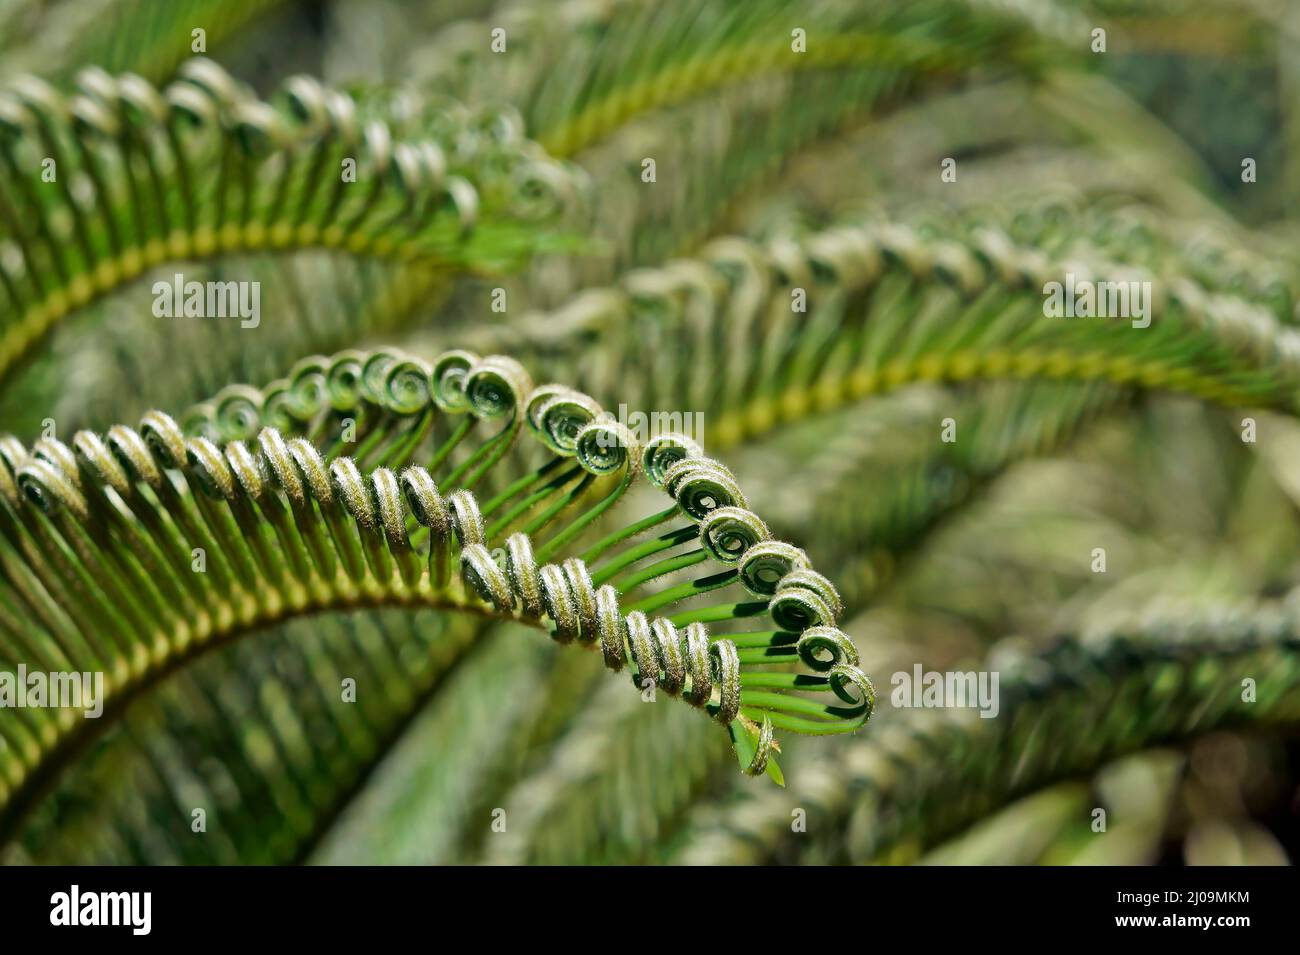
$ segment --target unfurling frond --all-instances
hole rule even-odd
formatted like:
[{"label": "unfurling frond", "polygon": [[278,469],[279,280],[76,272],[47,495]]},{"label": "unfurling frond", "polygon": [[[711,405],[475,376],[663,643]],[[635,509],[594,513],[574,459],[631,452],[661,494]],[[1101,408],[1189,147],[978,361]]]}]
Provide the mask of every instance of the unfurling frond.
[{"label": "unfurling frond", "polygon": [[[535,386],[511,359],[450,351],[431,364],[381,351],[344,354],[299,368],[291,385],[275,389],[279,427],[259,427],[269,401],[224,400],[211,418],[187,416],[193,437],[160,411],[146,414],[139,427],[77,433],[70,445],[44,438],[28,449],[12,439],[4,443],[5,604],[43,623],[39,639],[15,633],[5,655],[12,660],[37,660],[53,669],[103,671],[109,711],[205,650],[304,613],[369,606],[427,606],[469,611],[548,628],[556,639],[598,647],[609,669],[630,668],[642,693],[679,695],[728,727],[746,772],[777,777],[774,730],[819,734],[851,732],[869,719],[875,696],[850,640],[835,627],[840,597],[797,547],[773,539],[725,465],[703,455],[688,435],[661,435],[643,443],[589,397],[560,385]],[[5,791],[12,810],[84,728],[65,712],[6,725]],[[638,485],[648,484],[669,495],[669,506],[611,527],[602,520]],[[201,573],[192,564],[197,550],[206,556]]]},{"label": "unfurling frond", "polygon": [[0,164],[6,173],[0,191],[0,284],[5,294],[0,315],[0,380],[11,374],[58,322],[163,263],[262,252],[325,249],[447,273],[514,266],[537,249],[556,245],[555,217],[579,202],[580,180],[524,138],[517,122],[450,104],[423,108],[418,138],[395,138],[390,124],[344,94],[304,77],[291,78],[271,101],[261,101],[209,59],[187,61],[178,79],[161,91],[133,74],[114,77],[98,69],[80,73],[76,93],[64,94],[35,77],[20,77],[0,99]]}]

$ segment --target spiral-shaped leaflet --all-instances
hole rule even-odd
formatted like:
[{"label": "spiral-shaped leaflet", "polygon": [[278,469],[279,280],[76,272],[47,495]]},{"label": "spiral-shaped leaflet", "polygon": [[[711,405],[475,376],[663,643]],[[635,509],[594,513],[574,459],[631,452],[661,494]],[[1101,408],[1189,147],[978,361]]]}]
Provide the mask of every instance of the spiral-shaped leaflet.
[{"label": "spiral-shaped leaflet", "polygon": [[[536,386],[511,358],[450,351],[431,362],[383,350],[305,359],[286,378],[260,390],[234,385],[176,420],[159,411],[101,434],[78,432],[69,443],[44,438],[28,449],[12,438],[1,441],[0,496],[5,606],[21,607],[50,639],[38,642],[51,669],[101,669],[110,706],[118,705],[191,656],[254,629],[306,612],[383,604],[458,608],[543,626],[558,640],[589,646],[614,670],[629,669],[637,687],[681,697],[727,727],[747,773],[775,773],[775,730],[822,734],[854,731],[870,717],[875,695],[850,642],[834,625],[839,596],[796,547],[772,540],[763,521],[749,510],[733,475],[685,436],[661,436],[644,446],[590,397],[557,384]],[[37,713],[31,726],[5,724],[4,794],[12,800],[78,730],[67,717]],[[671,499],[665,511],[622,524],[610,519],[629,486],[643,479],[658,485]],[[26,642],[6,614],[4,650],[17,661]],[[745,599],[713,602],[730,589]],[[651,536],[684,515],[687,523]],[[767,618],[768,629],[745,628]]]}]

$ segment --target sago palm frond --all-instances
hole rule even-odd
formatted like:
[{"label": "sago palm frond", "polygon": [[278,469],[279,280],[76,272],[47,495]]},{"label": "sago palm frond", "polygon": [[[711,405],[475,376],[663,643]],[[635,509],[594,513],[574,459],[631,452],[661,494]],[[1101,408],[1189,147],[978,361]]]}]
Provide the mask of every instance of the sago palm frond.
[{"label": "sago palm frond", "polygon": [[[59,323],[163,263],[202,260],[263,250],[279,254],[307,249],[333,249],[351,256],[415,265],[446,277],[462,270],[507,268],[556,238],[542,220],[577,200],[577,179],[536,150],[511,124],[450,107],[425,115],[425,134],[415,141],[397,140],[384,121],[370,118],[347,96],[303,77],[288,82],[273,104],[257,99],[212,62],[194,58],[181,69],[181,77],[161,92],[136,76],[90,71],[79,74],[79,92],[69,97],[33,77],[21,78],[0,104],[0,159],[8,173],[0,200],[6,252],[0,273],[7,300],[0,318],[0,375],[8,378]],[[300,341],[311,325],[296,328]]]},{"label": "sago palm frond", "polygon": [[[185,439],[179,426],[161,412],[148,414],[138,430],[116,427],[104,437],[81,431],[70,446],[44,438],[29,451],[12,441],[6,445],[9,612],[44,621],[47,637],[30,643],[13,628],[12,660],[36,659],[54,669],[103,671],[110,711],[199,652],[303,613],[392,604],[457,609],[550,626],[556,638],[598,645],[609,668],[632,667],[638,687],[682,695],[728,727],[747,772],[781,777],[772,759],[773,729],[818,733],[850,732],[870,717],[873,690],[854,662],[853,644],[833,626],[840,602],[833,586],[793,546],[772,540],[725,467],[701,455],[689,438],[660,437],[642,449],[632,434],[585,395],[555,385],[534,389],[522,369],[509,359],[447,353],[432,365],[383,353],[342,356],[299,387],[298,398],[317,401],[318,411],[299,433],[259,430],[253,447],[234,439],[222,450],[207,437]],[[11,803],[18,805],[84,728],[64,714],[45,720],[34,714],[14,727],[6,776]],[[674,499],[674,504],[594,539],[586,532],[642,477]],[[530,471],[506,456],[524,425],[549,455]],[[800,663],[806,673],[749,673],[741,668]],[[491,472],[499,490],[480,501],[473,492]],[[675,584],[670,576],[694,567],[713,571]],[[825,703],[801,694],[833,691],[841,702]],[[494,470],[507,461],[519,467],[509,480]],[[665,617],[655,612],[684,600],[686,607]],[[243,424],[237,413],[220,424]]]}]

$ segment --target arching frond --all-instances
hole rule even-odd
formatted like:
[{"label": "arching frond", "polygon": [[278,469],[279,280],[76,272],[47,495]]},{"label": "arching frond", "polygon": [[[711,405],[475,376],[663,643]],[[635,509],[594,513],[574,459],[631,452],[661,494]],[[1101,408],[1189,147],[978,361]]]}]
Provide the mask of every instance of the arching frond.
[{"label": "arching frond", "polygon": [[[1,282],[7,299],[0,317],[0,377],[9,377],[55,327],[84,307],[165,263],[212,259],[244,253],[323,249],[426,269],[444,277],[462,271],[507,268],[557,239],[546,220],[577,200],[578,180],[523,138],[518,126],[451,106],[422,113],[425,133],[410,141],[395,139],[387,122],[369,117],[349,97],[305,78],[290,80],[273,104],[259,100],[209,60],[195,59],[182,68],[182,77],[161,92],[132,74],[115,78],[98,70],[81,73],[78,92],[68,97],[32,77],[21,79],[0,103],[0,160],[7,173],[0,196]],[[169,273],[153,286],[153,302],[176,281]],[[198,313],[234,311],[209,307],[204,297]],[[193,298],[181,284],[180,303]]]},{"label": "arching frond", "polygon": [[[102,437],[81,431],[70,446],[44,438],[29,451],[11,439],[5,446],[5,598],[10,660],[37,660],[59,670],[104,672],[109,712],[205,650],[302,613],[388,605],[453,609],[550,626],[556,638],[597,645],[612,670],[631,665],[639,686],[682,695],[727,726],[747,772],[772,771],[773,728],[808,733],[851,732],[870,716],[874,693],[847,638],[834,628],[839,596],[796,547],[772,540],[724,465],[702,456],[688,437],[659,437],[642,448],[630,431],[584,395],[555,384],[534,389],[523,370],[509,359],[447,353],[432,365],[379,351],[369,356],[342,354],[327,366],[301,370],[281,400],[317,410],[297,431],[262,428],[251,447],[236,437],[251,421],[244,405],[228,396],[211,421],[190,419],[191,427],[216,427],[225,451],[207,437],[185,438],[180,426],[159,412],[146,416],[139,431],[117,426]],[[15,727],[5,774],[10,811],[86,732],[72,713],[35,713]],[[674,502],[596,538],[590,530],[638,481],[644,478],[666,490]],[[524,426],[537,442],[523,453],[545,459],[529,470],[506,456]],[[44,622],[44,636],[35,638],[10,625],[20,613]],[[706,573],[675,584],[672,576],[695,566]],[[825,691],[840,699],[831,704],[803,695]],[[783,672],[802,661],[805,673]]]}]

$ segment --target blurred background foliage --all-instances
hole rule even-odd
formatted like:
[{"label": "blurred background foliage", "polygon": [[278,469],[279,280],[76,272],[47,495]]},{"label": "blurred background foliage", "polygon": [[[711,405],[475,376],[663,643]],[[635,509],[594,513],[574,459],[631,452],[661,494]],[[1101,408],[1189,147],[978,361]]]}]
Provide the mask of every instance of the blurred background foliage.
[{"label": "blurred background foliage", "polygon": [[[92,741],[55,757],[47,787],[2,832],[5,862],[313,863],[894,863],[1279,864],[1300,850],[1300,646],[1296,307],[1300,277],[1293,222],[1300,189],[1300,9],[1284,0],[291,0],[0,0],[0,269],[0,429],[30,444],[50,419],[61,436],[136,420],[150,407],[239,430],[262,414],[263,390],[306,356],[386,344],[428,358],[455,346],[516,356],[536,377],[581,387],[607,406],[703,412],[706,448],[730,465],[777,536],[802,546],[844,595],[842,622],[880,694],[873,722],[850,738],[783,740],[784,788],[737,776],[725,739],[686,706],[648,704],[587,654],[514,626],[402,607],[302,616],[207,653],[132,700]],[[1147,331],[1043,319],[1041,283],[1073,266],[1102,275],[1141,270],[1168,308]],[[154,319],[151,283],[173,275],[262,282],[260,327]],[[1001,716],[892,707],[890,674],[928,668],[1001,672]],[[447,201],[383,150],[435,141],[467,188]],[[359,152],[386,172],[366,213],[328,199],[338,158]],[[57,151],[71,189],[34,193],[18,171]],[[795,285],[812,290],[808,315],[777,315]],[[340,674],[358,678],[358,706],[335,703]],[[207,834],[191,834],[189,806],[210,806]],[[301,209],[292,232],[267,237],[288,209]],[[191,59],[193,29],[206,30],[205,60]],[[1258,681],[1257,703],[1239,704],[1245,677]],[[130,92],[139,115],[103,107]],[[957,443],[939,441],[942,419],[957,421]],[[791,54],[793,29],[807,31],[807,53]],[[504,315],[488,308],[494,287],[508,294]],[[943,159],[957,159],[957,181],[940,181]],[[1243,416],[1257,421],[1257,441],[1241,440]]]}]

